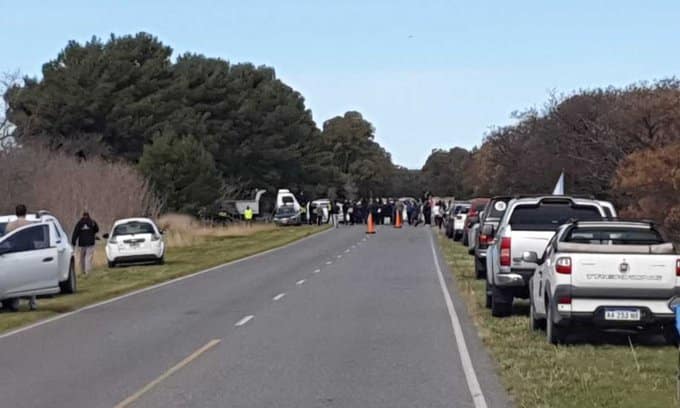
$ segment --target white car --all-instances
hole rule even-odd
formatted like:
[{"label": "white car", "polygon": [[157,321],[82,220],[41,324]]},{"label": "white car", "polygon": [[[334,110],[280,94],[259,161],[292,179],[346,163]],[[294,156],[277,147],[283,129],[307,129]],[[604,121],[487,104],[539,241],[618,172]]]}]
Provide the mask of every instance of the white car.
[{"label": "white car", "polygon": [[[72,251],[68,241],[68,237],[51,221],[37,221],[19,228],[0,237],[0,301],[5,309],[14,310],[18,308],[19,299],[40,295],[55,294],[62,292],[76,292],[76,278]],[[64,271],[67,277],[64,281],[63,277]]]},{"label": "white car", "polygon": [[530,281],[530,320],[532,329],[546,327],[547,340],[551,343],[556,344],[564,341],[569,332],[578,327],[593,327],[605,330],[626,330],[637,331],[653,329],[661,330],[670,342],[676,342],[675,317],[668,303],[680,290],[680,256],[675,251],[671,243],[666,243],[654,226],[646,222],[602,221],[568,223],[561,226],[548,244],[543,255],[539,259],[536,252],[528,251],[522,254],[523,260],[538,265]]},{"label": "white car", "polygon": [[164,264],[165,245],[162,232],[151,219],[145,218],[129,218],[116,221],[113,226],[110,233],[104,234],[103,237],[107,240],[105,252],[106,252],[107,262],[109,267],[114,267],[119,264],[124,263],[153,262],[159,264]]},{"label": "white car", "polygon": [[[72,293],[76,292],[76,279],[74,253],[74,249],[71,244],[69,237],[58,220],[55,216],[46,211],[39,211],[36,213],[29,213],[26,217],[27,220],[38,224],[48,224],[54,226],[53,237],[55,238],[53,242],[58,254],[56,260],[55,266],[58,276],[60,291],[62,293]],[[6,225],[17,218],[15,215],[5,215],[0,217],[0,239],[4,239]]]}]

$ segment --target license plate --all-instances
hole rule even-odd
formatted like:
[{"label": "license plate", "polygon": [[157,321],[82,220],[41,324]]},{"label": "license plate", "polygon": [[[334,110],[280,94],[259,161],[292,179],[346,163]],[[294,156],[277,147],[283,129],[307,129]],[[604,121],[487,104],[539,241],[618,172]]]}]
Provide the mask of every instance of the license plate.
[{"label": "license plate", "polygon": [[141,245],[138,243],[130,243],[129,246],[129,248],[134,249],[138,248]]},{"label": "license plate", "polygon": [[605,309],[605,320],[624,321],[639,321],[641,318],[641,314],[639,309]]}]

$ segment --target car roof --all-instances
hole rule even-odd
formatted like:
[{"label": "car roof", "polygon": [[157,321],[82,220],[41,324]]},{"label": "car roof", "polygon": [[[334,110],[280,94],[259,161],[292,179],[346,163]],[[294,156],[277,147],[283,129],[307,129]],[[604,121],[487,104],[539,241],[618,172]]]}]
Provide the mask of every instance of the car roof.
[{"label": "car roof", "polygon": [[[37,213],[29,213],[26,215],[26,219],[33,222],[54,221],[58,221],[58,219],[53,215],[47,212],[41,212]],[[9,222],[17,219],[17,216],[13,214],[9,215],[0,215],[0,222]]]},{"label": "car roof", "polygon": [[570,201],[576,204],[593,205],[602,206],[598,200],[592,199],[577,198],[575,197],[563,195],[546,195],[544,196],[528,197],[516,198],[511,201],[511,204],[516,205],[527,204],[531,205],[533,204],[537,204],[545,200],[559,200]]},{"label": "car roof", "polygon": [[133,218],[128,218],[116,220],[113,225],[113,227],[117,226],[121,224],[132,222],[146,222],[155,225],[154,221],[153,220],[149,218],[140,217],[137,217]]},{"label": "car roof", "polygon": [[647,229],[651,229],[653,225],[649,222],[641,221],[630,221],[608,220],[601,221],[580,221],[572,223],[578,227],[597,228],[617,227],[628,228]]}]

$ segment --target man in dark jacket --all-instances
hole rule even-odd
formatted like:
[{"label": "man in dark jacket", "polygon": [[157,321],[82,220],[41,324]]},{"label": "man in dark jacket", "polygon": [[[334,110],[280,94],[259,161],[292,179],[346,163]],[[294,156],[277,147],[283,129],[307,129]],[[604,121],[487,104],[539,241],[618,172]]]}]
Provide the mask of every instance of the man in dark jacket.
[{"label": "man in dark jacket", "polygon": [[87,275],[91,270],[95,247],[96,234],[99,232],[99,228],[97,224],[90,216],[88,212],[84,212],[82,217],[75,226],[72,238],[72,246],[79,246],[79,264],[83,275]]}]

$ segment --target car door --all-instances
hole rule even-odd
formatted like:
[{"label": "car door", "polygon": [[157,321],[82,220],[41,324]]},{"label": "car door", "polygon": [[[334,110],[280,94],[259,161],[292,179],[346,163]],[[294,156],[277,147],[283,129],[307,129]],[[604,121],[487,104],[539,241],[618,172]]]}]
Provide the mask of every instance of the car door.
[{"label": "car door", "polygon": [[72,252],[68,238],[56,220],[50,220],[51,244],[57,248],[57,252],[59,280],[63,281],[68,279],[70,263],[72,255]]},{"label": "car door", "polygon": [[26,296],[41,293],[48,293],[53,289],[58,287],[58,260],[57,249],[50,245],[50,229],[48,224],[37,224],[21,228],[5,236],[0,242],[0,297],[6,298],[17,296]]},{"label": "car door", "polygon": [[538,311],[542,314],[546,314],[545,305],[545,300],[546,286],[550,285],[552,259],[555,249],[555,243],[557,239],[557,233],[551,239],[547,245],[545,251],[542,256],[543,262],[537,269],[538,278],[537,282],[539,287],[534,287],[536,294],[537,303],[535,305]]}]

